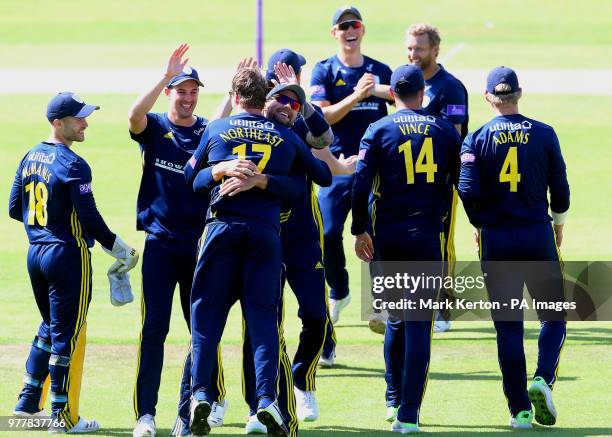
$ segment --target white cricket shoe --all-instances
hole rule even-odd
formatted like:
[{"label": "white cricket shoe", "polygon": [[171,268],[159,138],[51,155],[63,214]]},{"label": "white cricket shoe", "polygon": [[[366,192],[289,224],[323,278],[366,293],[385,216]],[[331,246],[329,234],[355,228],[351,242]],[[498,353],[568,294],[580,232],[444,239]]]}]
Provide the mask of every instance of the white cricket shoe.
[{"label": "white cricket shoe", "polygon": [[229,402],[225,400],[221,403],[217,402],[213,402],[211,412],[207,420],[211,428],[221,427],[224,422],[224,416],[227,410]]},{"label": "white cricket shoe", "polygon": [[326,368],[331,368],[334,366],[335,360],[335,352],[331,352],[333,353],[328,357],[325,357],[321,355],[318,362],[319,367]]},{"label": "white cricket shoe", "polygon": [[267,430],[268,436],[281,437],[287,437],[289,434],[289,430],[283,419],[277,400],[275,400],[266,407],[257,410],[257,417],[260,422],[266,426]]},{"label": "white cricket shoe", "polygon": [[400,433],[402,434],[417,433],[419,432],[419,428],[418,424],[409,423],[405,423],[400,421],[396,419],[392,424],[392,432]]},{"label": "white cricket shoe", "polygon": [[449,331],[451,326],[451,322],[443,319],[439,319],[441,320],[436,320],[434,323],[434,327],[433,332],[436,333],[440,333]]},{"label": "white cricket shoe", "polygon": [[394,422],[397,418],[397,415],[399,407],[389,406],[388,406],[386,410],[385,422],[386,421],[390,423]]},{"label": "white cricket shoe", "polygon": [[317,420],[319,416],[317,400],[316,399],[315,391],[303,391],[294,386],[294,389],[297,406],[297,413],[298,419],[302,421],[311,422]]},{"label": "white cricket shoe", "polygon": [[68,430],[64,427],[53,427],[49,428],[49,433],[59,433],[78,434],[95,432],[100,429],[100,425],[95,419],[89,420],[79,417],[79,420],[75,426]]},{"label": "white cricket shoe", "polygon": [[511,417],[509,424],[511,428],[516,429],[532,429],[533,412],[529,410],[524,410],[519,412],[516,416]]},{"label": "white cricket shoe", "polygon": [[254,416],[249,416],[248,420],[245,426],[245,434],[267,434],[267,430],[266,426],[262,424],[259,420],[256,415],[252,415]]},{"label": "white cricket shoe", "polygon": [[135,427],[133,431],[133,437],[155,437],[156,433],[156,426],[154,416],[150,414],[145,414],[138,419]]},{"label": "white cricket shoe", "polygon": [[21,418],[27,418],[42,417],[46,417],[47,415],[43,409],[37,412],[31,413],[19,410],[14,410],[13,412],[13,416]]},{"label": "white cricket shoe", "polygon": [[333,324],[337,323],[339,319],[340,313],[351,301],[351,296],[349,293],[345,298],[337,300],[335,299],[329,298],[329,304],[330,318]]}]

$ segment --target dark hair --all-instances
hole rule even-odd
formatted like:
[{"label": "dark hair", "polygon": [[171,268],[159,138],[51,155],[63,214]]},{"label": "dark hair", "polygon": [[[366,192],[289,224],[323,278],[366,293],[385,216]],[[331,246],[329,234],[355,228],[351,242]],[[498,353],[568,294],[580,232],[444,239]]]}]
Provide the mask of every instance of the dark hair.
[{"label": "dark hair", "polygon": [[232,81],[232,92],[236,94],[239,98],[239,102],[241,106],[249,108],[262,109],[265,104],[267,91],[267,83],[265,79],[258,68],[244,68],[237,72]]}]

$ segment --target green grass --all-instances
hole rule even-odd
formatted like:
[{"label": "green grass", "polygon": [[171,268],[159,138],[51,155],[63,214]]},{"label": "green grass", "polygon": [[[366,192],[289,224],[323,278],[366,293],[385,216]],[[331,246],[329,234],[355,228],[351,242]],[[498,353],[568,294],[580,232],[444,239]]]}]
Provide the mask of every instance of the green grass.
[{"label": "green grass", "polygon": [[[238,58],[253,53],[254,0],[186,0],[177,5],[160,0],[142,1],[3,0],[0,18],[0,50],[3,68],[110,68],[135,67],[162,68],[171,49],[183,40],[191,43],[191,63],[201,68],[233,66]],[[589,69],[612,68],[612,59],[607,55],[612,45],[612,3],[606,0],[589,0],[578,5],[568,0],[489,2],[481,0],[412,2],[384,1],[356,1],[368,25],[363,51],[394,66],[405,62],[404,30],[413,21],[431,21],[442,31],[442,56],[461,42],[466,46],[446,65],[450,68],[487,69],[499,63],[519,68]],[[556,127],[568,167],[572,204],[562,249],[565,260],[612,260],[612,234],[608,232],[612,193],[610,173],[612,126],[608,120],[612,97],[594,97],[526,95],[521,104],[523,113]],[[489,322],[455,323],[452,332],[434,337],[430,379],[421,413],[422,429],[437,435],[492,434],[507,433],[508,414],[501,386],[494,335]],[[359,292],[360,267],[352,251],[352,239],[347,233],[345,243],[354,300],[337,327],[339,343],[337,368],[319,371],[317,385],[322,419],[301,427],[305,436],[385,435],[382,338],[370,332],[360,318]],[[93,251],[93,298],[88,318],[88,343],[81,407],[82,415],[99,419],[105,430],[98,435],[132,435],[132,399],[140,318],[138,303],[119,308],[110,306],[105,272],[112,260],[97,247]],[[127,241],[142,249],[143,234],[135,232],[135,203],[140,173],[140,158],[136,144],[128,138],[126,115],[135,95],[84,95],[85,99],[103,107],[91,117],[86,141],[75,148],[93,166],[95,199],[109,226]],[[562,356],[560,378],[554,393],[560,419],[553,429],[536,428],[535,433],[559,436],[612,435],[609,407],[612,397],[607,387],[612,376],[612,323],[569,323],[568,340]],[[0,290],[2,297],[0,316],[0,416],[10,413],[18,393],[29,344],[40,321],[25,268],[27,241],[21,224],[4,217],[0,221]],[[305,55],[310,64],[335,52],[336,45],[329,35],[330,16],[338,4],[322,0],[291,2],[265,0],[265,53],[287,46]],[[49,95],[20,95],[20,88],[12,95],[0,95],[0,128],[3,133],[0,187],[0,200],[5,206],[16,165],[28,149],[49,134],[44,112]],[[180,368],[189,337],[175,299],[158,407],[160,435],[168,434],[175,415]],[[240,369],[241,322],[239,309],[233,308],[224,336],[223,351],[230,407],[225,426],[214,434],[241,435],[247,410],[241,398]],[[456,233],[458,260],[475,260],[470,226],[460,207]],[[295,350],[300,326],[294,296],[287,290],[286,336],[291,354]],[[470,95],[471,130],[492,117],[481,95]],[[529,323],[525,341],[529,373],[535,369],[537,324]],[[209,116],[222,96],[202,95],[197,112]],[[140,297],[140,275],[136,270],[131,277],[137,301]],[[164,111],[166,104],[162,97],[155,108]]]},{"label": "green grass", "polygon": [[[521,103],[524,113],[552,124],[558,132],[567,163],[572,195],[572,206],[562,251],[567,259],[610,259],[612,248],[610,234],[604,233],[611,213],[609,167],[612,151],[604,139],[612,137],[612,129],[606,117],[612,97],[600,98],[531,95]],[[507,414],[496,357],[494,336],[489,323],[456,323],[451,333],[435,337],[429,386],[422,409],[423,428],[436,434],[495,433],[506,432]],[[319,371],[318,390],[322,416],[320,421],[303,427],[305,435],[319,436],[355,434],[375,435],[389,427],[381,419],[384,412],[384,385],[381,337],[371,333],[359,319],[359,265],[352,252],[352,238],[347,234],[345,242],[355,300],[338,325],[339,347],[338,369]],[[112,260],[96,247],[93,251],[93,298],[88,319],[88,352],[81,410],[85,416],[95,416],[105,427],[104,435],[128,435],[133,425],[131,402],[140,319],[138,303],[119,308],[110,306],[105,272]],[[85,98],[103,107],[91,117],[86,142],[75,147],[93,166],[94,192],[100,209],[111,228],[141,249],[144,236],[134,231],[134,208],[140,173],[140,159],[137,147],[127,136],[126,111],[135,96],[100,95]],[[598,435],[611,433],[607,406],[612,399],[604,384],[612,377],[608,363],[612,356],[612,323],[572,323],[568,326],[568,342],[563,352],[559,383],[554,392],[561,416],[557,427],[548,432],[558,435]],[[21,224],[4,218],[0,221],[3,249],[0,255],[0,281],[4,301],[0,315],[0,380],[0,412],[9,413],[19,389],[27,347],[39,322],[25,268],[26,240]],[[5,204],[17,163],[26,150],[47,135],[48,127],[43,117],[47,96],[0,96],[0,107],[11,109],[0,113],[0,127],[4,133],[4,158],[0,163],[2,200]],[[175,300],[171,330],[167,340],[166,359],[158,411],[159,427],[167,430],[173,423],[180,368],[188,337]],[[224,336],[224,358],[230,403],[228,425],[215,433],[241,434],[246,408],[241,399],[239,359],[241,335],[239,309],[233,309]],[[460,208],[456,234],[457,254],[461,260],[475,259],[469,224]],[[286,335],[291,352],[295,349],[299,330],[294,297],[288,292]],[[473,129],[491,116],[480,95],[471,95],[471,125]],[[526,345],[530,373],[534,369],[537,331],[534,324],[529,324]],[[198,112],[209,115],[221,96],[202,96]],[[136,271],[131,277],[137,300],[140,296],[140,279]],[[163,110],[165,103],[161,98],[157,108]]]},{"label": "green grass", "polygon": [[[162,0],[142,1],[81,1],[4,0],[0,19],[0,47],[4,66],[40,68],[55,67],[160,67],[178,42],[186,41],[192,45],[191,56],[193,64],[202,68],[235,65],[237,59],[254,53],[254,0],[217,1],[187,0],[180,3],[180,7]],[[443,37],[442,54],[461,42],[467,45],[460,55],[447,64],[452,68],[489,68],[494,65],[509,64],[517,68],[611,68],[612,59],[606,55],[612,44],[612,3],[605,0],[592,0],[582,3],[578,14],[574,2],[547,0],[543,1],[517,0],[503,4],[478,0],[461,1],[443,0],[409,3],[386,0],[354,2],[363,14],[367,29],[364,52],[395,66],[405,61],[404,30],[414,21],[429,21],[439,26]],[[292,2],[290,7],[282,0],[264,0],[266,53],[287,46],[305,55],[311,64],[334,53],[337,47],[329,35],[331,15],[340,3],[321,0]]]}]

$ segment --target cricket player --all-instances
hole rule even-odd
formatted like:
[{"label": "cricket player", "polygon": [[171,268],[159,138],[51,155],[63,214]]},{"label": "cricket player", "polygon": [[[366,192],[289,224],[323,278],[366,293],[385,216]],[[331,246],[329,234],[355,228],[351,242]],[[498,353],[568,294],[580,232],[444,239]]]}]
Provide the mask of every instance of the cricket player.
[{"label": "cricket player", "polygon": [[[565,165],[556,133],[552,127],[519,113],[518,103],[522,93],[516,73],[508,67],[497,67],[490,72],[487,78],[485,97],[495,115],[493,119],[466,137],[461,150],[461,169],[458,190],[471,222],[479,229],[480,255],[486,273],[488,261],[550,261],[559,277],[561,272],[559,247],[562,243],[563,229],[570,203],[570,194]],[[557,414],[552,401],[552,388],[557,379],[560,354],[566,338],[565,320],[541,320],[541,329],[538,341],[538,358],[533,380],[528,390],[523,338],[523,321],[497,320],[493,317],[497,335],[498,357],[503,379],[503,387],[511,414],[510,425],[514,428],[531,428],[534,405],[536,422],[545,425],[555,425]],[[485,279],[489,294],[496,293],[511,297],[522,297],[525,282],[531,294],[536,289],[521,271],[514,271],[500,278],[487,275]],[[559,293],[563,299],[563,290],[560,286]]]},{"label": "cricket player", "polygon": [[[437,62],[441,39],[438,29],[430,24],[422,23],[411,24],[406,33],[406,42],[409,62],[422,69],[425,80],[425,94],[422,107],[425,114],[438,116],[452,122],[463,139],[468,134],[468,96],[466,88],[460,81]],[[458,196],[455,188],[452,184],[449,188],[447,203],[448,207],[444,224],[445,242],[446,240],[445,255],[446,265],[452,275],[455,258],[454,241],[454,232]],[[444,332],[450,329],[449,313],[439,312],[434,325],[434,332]],[[452,294],[452,289],[447,291]]]},{"label": "cricket player", "polygon": [[[387,115],[386,103],[391,100],[389,92],[390,68],[386,65],[362,54],[361,45],[365,32],[365,27],[360,12],[354,6],[346,6],[338,9],[333,15],[331,34],[338,44],[337,54],[316,64],[311,77],[311,101],[321,107],[326,120],[332,126],[334,133],[334,141],[330,147],[332,153],[336,156],[351,156],[356,154],[359,147],[359,142],[369,124]],[[324,235],[324,256],[325,276],[330,287],[329,308],[332,323],[337,323],[341,310],[349,304],[350,298],[348,283],[348,273],[345,267],[346,262],[342,243],[344,223],[351,207],[351,188],[353,181],[353,175],[340,175],[335,177],[331,187],[319,189],[318,198],[323,221]],[[321,358],[321,364],[328,367],[333,365],[335,356],[334,345],[328,336]]]},{"label": "cricket player", "polygon": [[[165,73],[155,85],[136,100],[129,112],[130,137],[139,144],[143,159],[143,170],[137,204],[137,228],[146,232],[142,268],[142,294],[141,309],[142,323],[137,364],[137,373],[133,402],[137,422],[133,431],[133,437],[154,436],[156,431],[155,416],[164,356],[164,344],[169,328],[174,291],[178,283],[183,314],[188,326],[190,319],[190,293],[197,255],[197,247],[209,202],[207,193],[195,193],[184,181],[183,166],[196,149],[208,121],[194,114],[198,101],[199,89],[203,85],[196,70],[188,66],[186,56],[189,46],[183,43],[170,56]],[[174,435],[188,435],[191,355],[188,350],[181,383],[178,414],[173,431]],[[226,403],[224,397],[223,376],[221,373],[215,395],[215,415],[222,420]],[[150,112],[162,91],[168,99],[168,111],[164,113]]]},{"label": "cricket player", "polygon": [[83,142],[88,124],[86,119],[99,106],[87,105],[73,92],[60,92],[49,101],[46,115],[52,129],[48,139],[38,144],[28,152],[19,164],[8,201],[10,218],[23,222],[30,245],[27,258],[27,266],[35,298],[42,320],[27,358],[24,385],[14,410],[15,416],[26,417],[43,415],[45,382],[50,375],[51,416],[58,421],[52,427],[53,432],[84,433],[96,431],[101,427],[96,420],[87,420],[79,416],[79,402],[86,338],[86,319],[91,296],[91,249],[96,239],[106,252],[120,261],[121,271],[126,272],[137,264],[138,252],[125,243],[108,228],[96,207],[92,189],[92,175],[90,167],[72,148],[73,142]]},{"label": "cricket player", "polygon": [[[438,261],[441,273],[444,239],[443,235],[444,197],[450,181],[457,180],[460,138],[452,124],[442,118],[424,114],[420,110],[425,91],[424,77],[420,69],[413,65],[404,65],[395,70],[391,77],[391,90],[398,111],[370,125],[361,141],[352,197],[353,224],[351,231],[356,236],[355,249],[357,256],[364,261]],[[387,406],[394,414],[386,419],[393,422],[392,431],[402,433],[419,432],[419,411],[426,387],[430,355],[433,311],[429,311],[426,318],[406,320],[399,317],[389,321],[385,338],[385,355],[387,390],[386,396]],[[374,201],[371,206],[372,238],[368,232],[369,195],[374,190]]]},{"label": "cricket player", "polygon": [[280,299],[281,252],[279,235],[281,202],[279,197],[266,188],[274,179],[268,175],[286,176],[295,160],[320,185],[331,184],[331,174],[327,165],[313,157],[306,145],[292,132],[285,127],[262,116],[266,95],[266,81],[256,68],[244,68],[235,75],[232,82],[233,103],[237,110],[237,115],[214,121],[207,127],[197,151],[184,168],[187,183],[197,188],[200,173],[205,177],[210,177],[200,169],[237,158],[257,163],[257,173],[248,178],[249,185],[244,185],[239,178],[231,177],[213,189],[191,294],[193,360],[192,373],[191,432],[196,435],[206,435],[210,429],[207,418],[211,410],[211,375],[216,359],[216,352],[230,308],[236,300],[240,300],[250,339],[255,363],[257,406],[257,417],[267,428],[268,435],[294,435],[297,430],[289,430],[283,418],[276,399],[279,356],[278,307]]}]

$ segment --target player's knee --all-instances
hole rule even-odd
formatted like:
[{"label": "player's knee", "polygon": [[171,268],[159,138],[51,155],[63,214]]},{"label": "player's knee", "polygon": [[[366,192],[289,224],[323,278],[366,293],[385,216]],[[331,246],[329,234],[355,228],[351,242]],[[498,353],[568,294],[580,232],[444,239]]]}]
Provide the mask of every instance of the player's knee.
[{"label": "player's knee", "polygon": [[51,342],[48,340],[39,336],[35,336],[32,346],[37,349],[41,350],[48,353],[51,353]]}]

